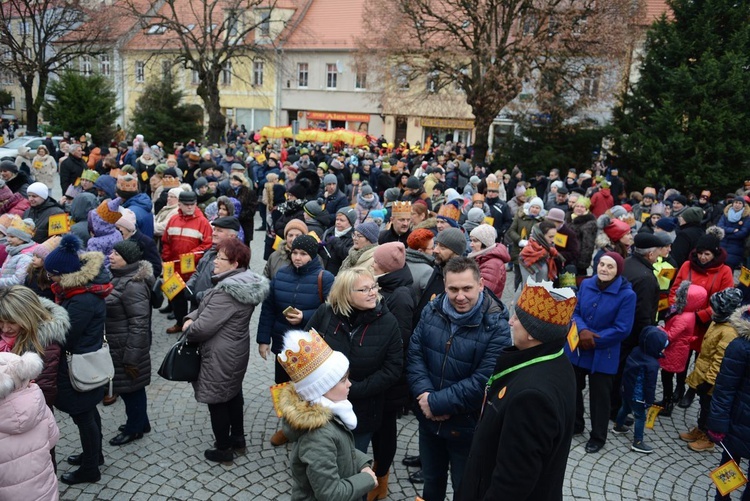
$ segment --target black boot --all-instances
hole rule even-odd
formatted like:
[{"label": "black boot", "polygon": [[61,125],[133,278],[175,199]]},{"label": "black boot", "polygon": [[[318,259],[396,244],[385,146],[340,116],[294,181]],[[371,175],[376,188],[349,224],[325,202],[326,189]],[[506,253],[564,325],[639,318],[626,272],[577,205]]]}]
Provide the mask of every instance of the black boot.
[{"label": "black boot", "polygon": [[674,402],[668,402],[659,412],[659,416],[662,417],[671,417],[674,406]]},{"label": "black boot", "polygon": [[678,407],[685,409],[689,408],[692,404],[695,396],[695,391],[691,388],[686,391],[686,392],[683,398],[678,402]]},{"label": "black boot", "polygon": [[223,450],[219,449],[209,449],[204,452],[204,456],[207,460],[221,463],[226,464],[231,464],[233,460],[234,456],[231,448]]},{"label": "black boot", "polygon": [[87,473],[82,473],[80,469],[72,472],[65,473],[61,477],[61,481],[66,484],[70,485],[74,485],[82,483],[88,483],[97,482],[101,479],[101,475],[99,471],[95,471]]}]

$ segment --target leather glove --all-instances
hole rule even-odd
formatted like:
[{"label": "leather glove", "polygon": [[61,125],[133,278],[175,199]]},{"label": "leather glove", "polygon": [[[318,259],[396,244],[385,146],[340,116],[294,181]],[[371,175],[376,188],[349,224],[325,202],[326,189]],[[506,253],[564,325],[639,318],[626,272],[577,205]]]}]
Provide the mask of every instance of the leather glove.
[{"label": "leather glove", "polygon": [[725,433],[721,433],[715,432],[709,430],[707,434],[709,438],[712,442],[717,444],[723,441],[726,436],[726,434]]},{"label": "leather glove", "polygon": [[134,380],[138,377],[139,373],[138,368],[135,366],[129,365],[125,365],[124,368],[126,374],[129,378]]}]

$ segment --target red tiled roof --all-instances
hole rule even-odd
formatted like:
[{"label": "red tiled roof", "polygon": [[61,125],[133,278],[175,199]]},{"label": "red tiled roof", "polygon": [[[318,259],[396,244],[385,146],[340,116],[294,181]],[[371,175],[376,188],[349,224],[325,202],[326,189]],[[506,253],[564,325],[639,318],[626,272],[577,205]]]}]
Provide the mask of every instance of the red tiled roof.
[{"label": "red tiled roof", "polygon": [[355,38],[361,33],[363,16],[365,4],[365,0],[309,0],[309,8],[306,1],[302,5],[300,11],[308,10],[298,13],[303,18],[297,23],[294,17],[288,25],[292,27],[288,33],[282,35],[285,49],[355,49]]},{"label": "red tiled roof", "polygon": [[665,0],[646,0],[646,4],[645,13],[643,21],[643,25],[650,25],[661,17],[665,12],[668,18],[673,17]]}]

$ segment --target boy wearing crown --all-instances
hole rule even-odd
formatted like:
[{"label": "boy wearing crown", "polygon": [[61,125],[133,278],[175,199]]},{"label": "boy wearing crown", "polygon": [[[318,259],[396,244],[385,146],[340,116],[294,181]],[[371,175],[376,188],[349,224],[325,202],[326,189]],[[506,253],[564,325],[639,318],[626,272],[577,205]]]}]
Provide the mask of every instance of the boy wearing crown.
[{"label": "boy wearing crown", "polygon": [[381,245],[392,242],[402,242],[406,247],[408,238],[411,232],[411,202],[407,201],[395,201],[391,207],[391,214],[390,227],[380,232],[378,239],[378,244]]},{"label": "boy wearing crown", "polygon": [[554,289],[551,282],[537,283],[530,279],[518,300],[510,324],[514,346],[503,350],[498,358],[494,371],[487,384],[481,417],[474,436],[463,480],[454,500],[511,499],[515,501],[527,499],[537,501],[562,499],[562,489],[575,419],[575,379],[573,369],[563,350],[576,302],[575,293],[570,289]]},{"label": "boy wearing crown", "polygon": [[284,348],[278,356],[279,362],[291,378],[292,384],[281,388],[277,405],[283,419],[283,432],[293,444],[291,461],[293,485],[291,500],[358,501],[378,484],[368,456],[355,449],[352,431],[358,424],[351,404],[347,399],[351,383],[348,379],[349,369],[348,359],[341,353],[331,349],[316,331],[291,330],[284,335]]}]

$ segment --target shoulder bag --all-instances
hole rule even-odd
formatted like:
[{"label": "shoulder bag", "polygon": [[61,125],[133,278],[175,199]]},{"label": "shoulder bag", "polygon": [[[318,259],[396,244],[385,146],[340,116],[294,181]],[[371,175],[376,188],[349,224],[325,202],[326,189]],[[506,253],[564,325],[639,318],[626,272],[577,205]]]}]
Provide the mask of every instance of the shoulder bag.
[{"label": "shoulder bag", "polygon": [[159,376],[171,381],[179,381],[192,382],[197,381],[200,370],[201,357],[199,347],[201,343],[189,343],[186,339],[186,333],[183,333],[182,337],[173,345],[167,353],[158,371]]},{"label": "shoulder bag", "polygon": [[112,380],[114,376],[114,368],[109,349],[108,343],[105,337],[101,348],[93,352],[81,354],[72,354],[68,351],[66,355],[70,379],[73,387],[76,391],[83,392],[99,388],[105,384],[109,384],[109,395],[112,396]]}]

